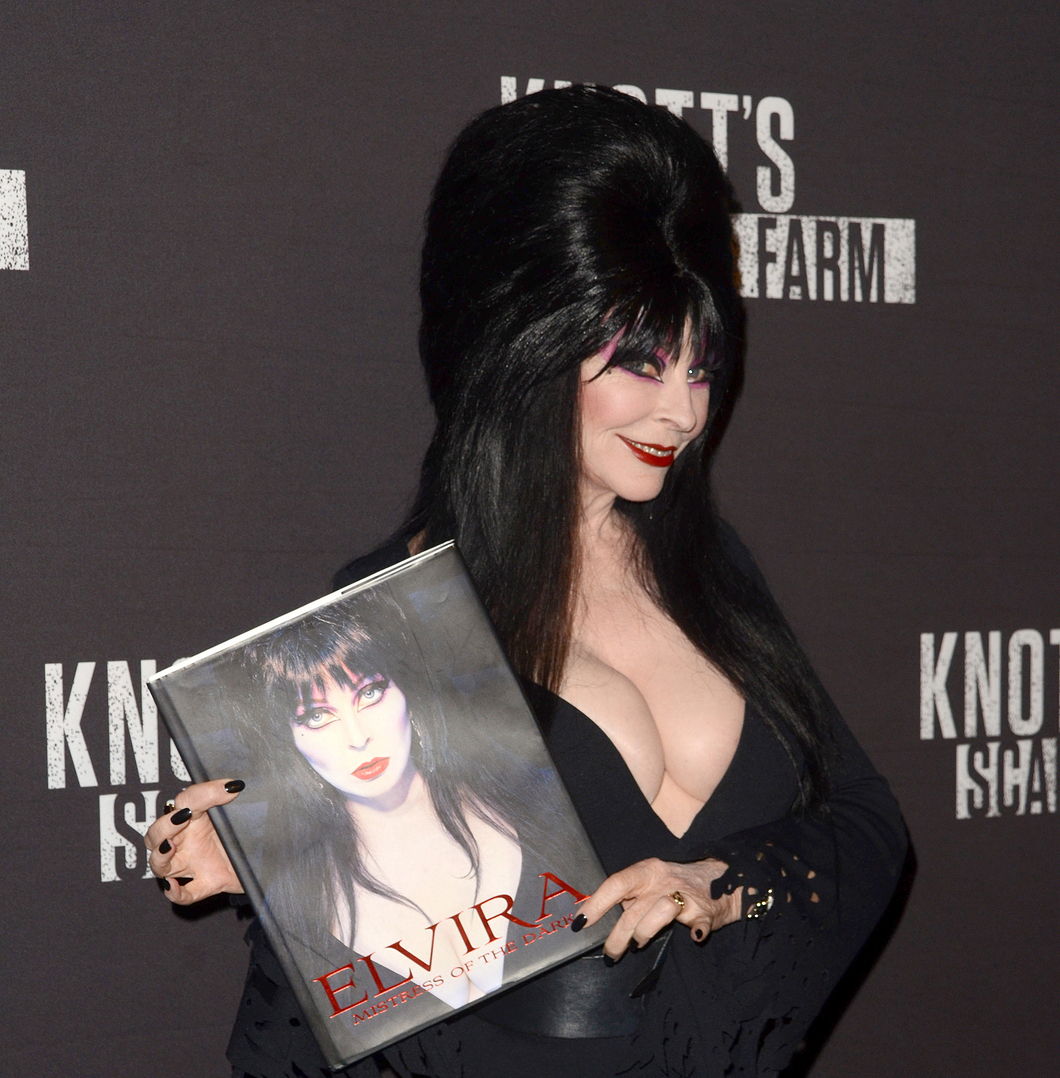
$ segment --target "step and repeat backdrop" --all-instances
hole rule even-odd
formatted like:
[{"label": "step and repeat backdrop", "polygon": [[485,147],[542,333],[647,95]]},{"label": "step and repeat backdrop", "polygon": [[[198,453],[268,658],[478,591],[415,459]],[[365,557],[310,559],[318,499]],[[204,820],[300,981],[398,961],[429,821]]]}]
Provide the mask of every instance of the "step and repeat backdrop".
[{"label": "step and repeat backdrop", "polygon": [[1056,576],[1058,367],[1051,338],[1056,306],[1054,170],[1048,87],[1056,18],[1035,5],[899,0],[889,5],[614,1],[602,6],[448,0],[430,3],[112,2],[3,4],[0,19],[0,387],[2,402],[3,776],[4,1074],[173,1077],[225,1075],[224,1047],[245,970],[244,925],[225,901],[188,911],[171,909],[148,874],[141,832],[187,776],[142,685],[151,672],[324,593],[335,569],[388,534],[408,504],[431,424],[415,350],[417,253],[428,192],[450,138],[480,109],[570,81],[609,84],[681,114],[713,142],[733,181],[750,339],[746,388],[716,465],[723,511],[745,534],[845,715],[904,804],[917,861],[871,953],[849,980],[801,1065],[819,1078],[905,1074],[1048,1074],[1055,1063],[1055,926],[1060,608]]}]

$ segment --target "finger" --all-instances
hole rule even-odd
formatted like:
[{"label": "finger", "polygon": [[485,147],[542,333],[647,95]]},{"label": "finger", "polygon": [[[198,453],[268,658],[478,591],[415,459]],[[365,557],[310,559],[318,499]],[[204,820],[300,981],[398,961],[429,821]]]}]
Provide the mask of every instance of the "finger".
[{"label": "finger", "polygon": [[688,905],[684,916],[677,918],[684,924],[688,925],[693,942],[702,943],[714,931],[729,924],[736,923],[741,919],[742,901],[742,887],[736,892],[724,895],[717,899],[701,899]]},{"label": "finger", "polygon": [[[158,817],[150,826],[145,835],[145,844],[148,850],[156,850],[164,840],[173,838],[177,831],[186,825],[189,819],[199,816],[208,809],[231,802],[246,786],[240,779],[221,779],[192,785],[181,791],[174,799],[175,809]],[[183,810],[190,810],[190,815]]]},{"label": "finger", "polygon": [[178,876],[180,877],[168,877],[162,881],[165,897],[171,902],[178,905],[190,905],[198,901],[203,897],[207,897],[207,893],[195,879],[191,877]]},{"label": "finger", "polygon": [[190,785],[175,798],[176,816],[182,808],[189,808],[195,817],[210,808],[226,804],[234,800],[246,786],[241,779],[219,779]]},{"label": "finger", "polygon": [[148,832],[145,843],[149,851],[149,866],[153,874],[159,877],[167,876],[173,874],[172,859],[180,843],[180,836],[190,824],[192,819],[191,809],[185,807],[157,821]]},{"label": "finger", "polygon": [[613,907],[620,903],[627,906],[627,911],[648,888],[650,880],[657,874],[655,866],[663,863],[649,860],[636,863],[610,876],[602,882],[592,896],[580,905],[579,913],[585,917],[585,924],[593,924]]},{"label": "finger", "polygon": [[646,908],[644,913],[637,923],[632,937],[640,947],[680,917],[686,910],[678,905],[670,895],[666,894],[658,897]]},{"label": "finger", "polygon": [[188,870],[186,853],[178,835],[171,844],[168,840],[164,840],[158,849],[149,856],[149,866],[153,874],[160,878],[181,876],[194,874]]},{"label": "finger", "polygon": [[704,942],[713,930],[714,921],[711,915],[707,914],[703,914],[694,921],[690,928],[690,933],[694,942],[699,943]]},{"label": "finger", "polygon": [[[652,910],[658,901],[658,897],[646,896],[633,902],[628,903],[609,934],[604,946],[605,953],[615,959],[631,947],[635,949],[669,921],[664,917],[652,916]],[[650,925],[656,926],[653,931],[648,931]]]},{"label": "finger", "polygon": [[166,836],[164,833],[164,827],[168,820],[168,816],[163,815],[156,819],[148,828],[144,836],[144,844],[149,851],[155,850]]},{"label": "finger", "polygon": [[653,898],[647,897],[630,905],[619,919],[603,946],[605,954],[616,960],[628,949],[637,949],[645,944],[674,921],[680,907],[667,895],[660,895]]},{"label": "finger", "polygon": [[159,878],[163,878],[169,875],[172,870],[172,857],[163,855],[158,851],[153,851],[149,857],[149,867],[152,874]]}]

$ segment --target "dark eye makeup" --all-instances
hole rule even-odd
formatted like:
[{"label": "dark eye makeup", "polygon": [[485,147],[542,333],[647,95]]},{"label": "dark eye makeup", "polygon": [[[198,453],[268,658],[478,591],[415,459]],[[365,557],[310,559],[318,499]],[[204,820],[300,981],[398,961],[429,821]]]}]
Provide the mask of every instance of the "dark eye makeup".
[{"label": "dark eye makeup", "polygon": [[382,699],[390,685],[389,679],[381,675],[377,675],[362,685],[357,692],[357,702],[358,710],[375,705]]},{"label": "dark eye makeup", "polygon": [[[312,703],[306,706],[299,706],[292,720],[298,725],[312,730],[321,729],[337,719],[336,711],[328,703]],[[382,675],[377,675],[362,682],[354,691],[355,708],[359,711],[369,708],[379,703],[385,696],[390,686],[390,680]]]},{"label": "dark eye makeup", "polygon": [[[658,352],[648,352],[641,349],[623,348],[620,344],[607,368],[617,367],[637,376],[659,380],[671,359]],[[709,352],[702,362],[688,368],[688,381],[692,384],[707,384],[713,380],[717,367],[716,357]]]}]

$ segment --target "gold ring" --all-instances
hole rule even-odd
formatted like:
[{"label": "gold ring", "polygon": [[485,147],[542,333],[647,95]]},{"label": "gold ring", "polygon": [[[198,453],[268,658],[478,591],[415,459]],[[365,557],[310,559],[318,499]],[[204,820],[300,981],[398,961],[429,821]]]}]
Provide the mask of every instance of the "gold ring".
[{"label": "gold ring", "polygon": [[674,892],[670,893],[668,897],[677,904],[680,909],[683,910],[685,906],[685,901],[680,891],[676,889]]},{"label": "gold ring", "polygon": [[175,799],[169,799],[165,801],[163,808],[163,815],[167,814],[171,812],[175,809]]}]

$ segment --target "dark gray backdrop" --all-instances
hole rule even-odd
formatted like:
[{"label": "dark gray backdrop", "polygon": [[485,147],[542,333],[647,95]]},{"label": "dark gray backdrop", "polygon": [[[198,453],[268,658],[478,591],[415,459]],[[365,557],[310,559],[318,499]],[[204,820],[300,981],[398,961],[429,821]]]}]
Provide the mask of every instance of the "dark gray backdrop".
[{"label": "dark gray backdrop", "polygon": [[[4,769],[4,1073],[217,1076],[244,968],[241,928],[230,911],[172,912],[144,874],[135,832],[179,784],[139,697],[141,662],[167,664],[320,594],[336,567],[386,534],[407,504],[430,421],[415,358],[415,273],[421,214],[447,142],[471,115],[501,99],[503,79],[586,81],[692,93],[686,116],[709,137],[715,129],[701,94],[737,95],[727,128],[729,169],[745,212],[915,221],[915,302],[751,298],[748,385],[718,462],[723,508],[752,544],[836,699],[903,802],[919,856],[920,873],[895,934],[818,1057],[814,1075],[1046,1074],[1054,1063],[1056,759],[1059,616],[1055,578],[1057,367],[1049,336],[1056,292],[1048,63],[1056,29],[1036,7],[948,1],[933,4],[609,3],[607,16],[567,3],[166,3],[14,4],[0,6],[0,381],[3,415]],[[755,111],[770,96],[790,105],[791,130],[776,117],[758,132]],[[907,255],[889,240],[880,262],[888,277],[912,273]]]}]

